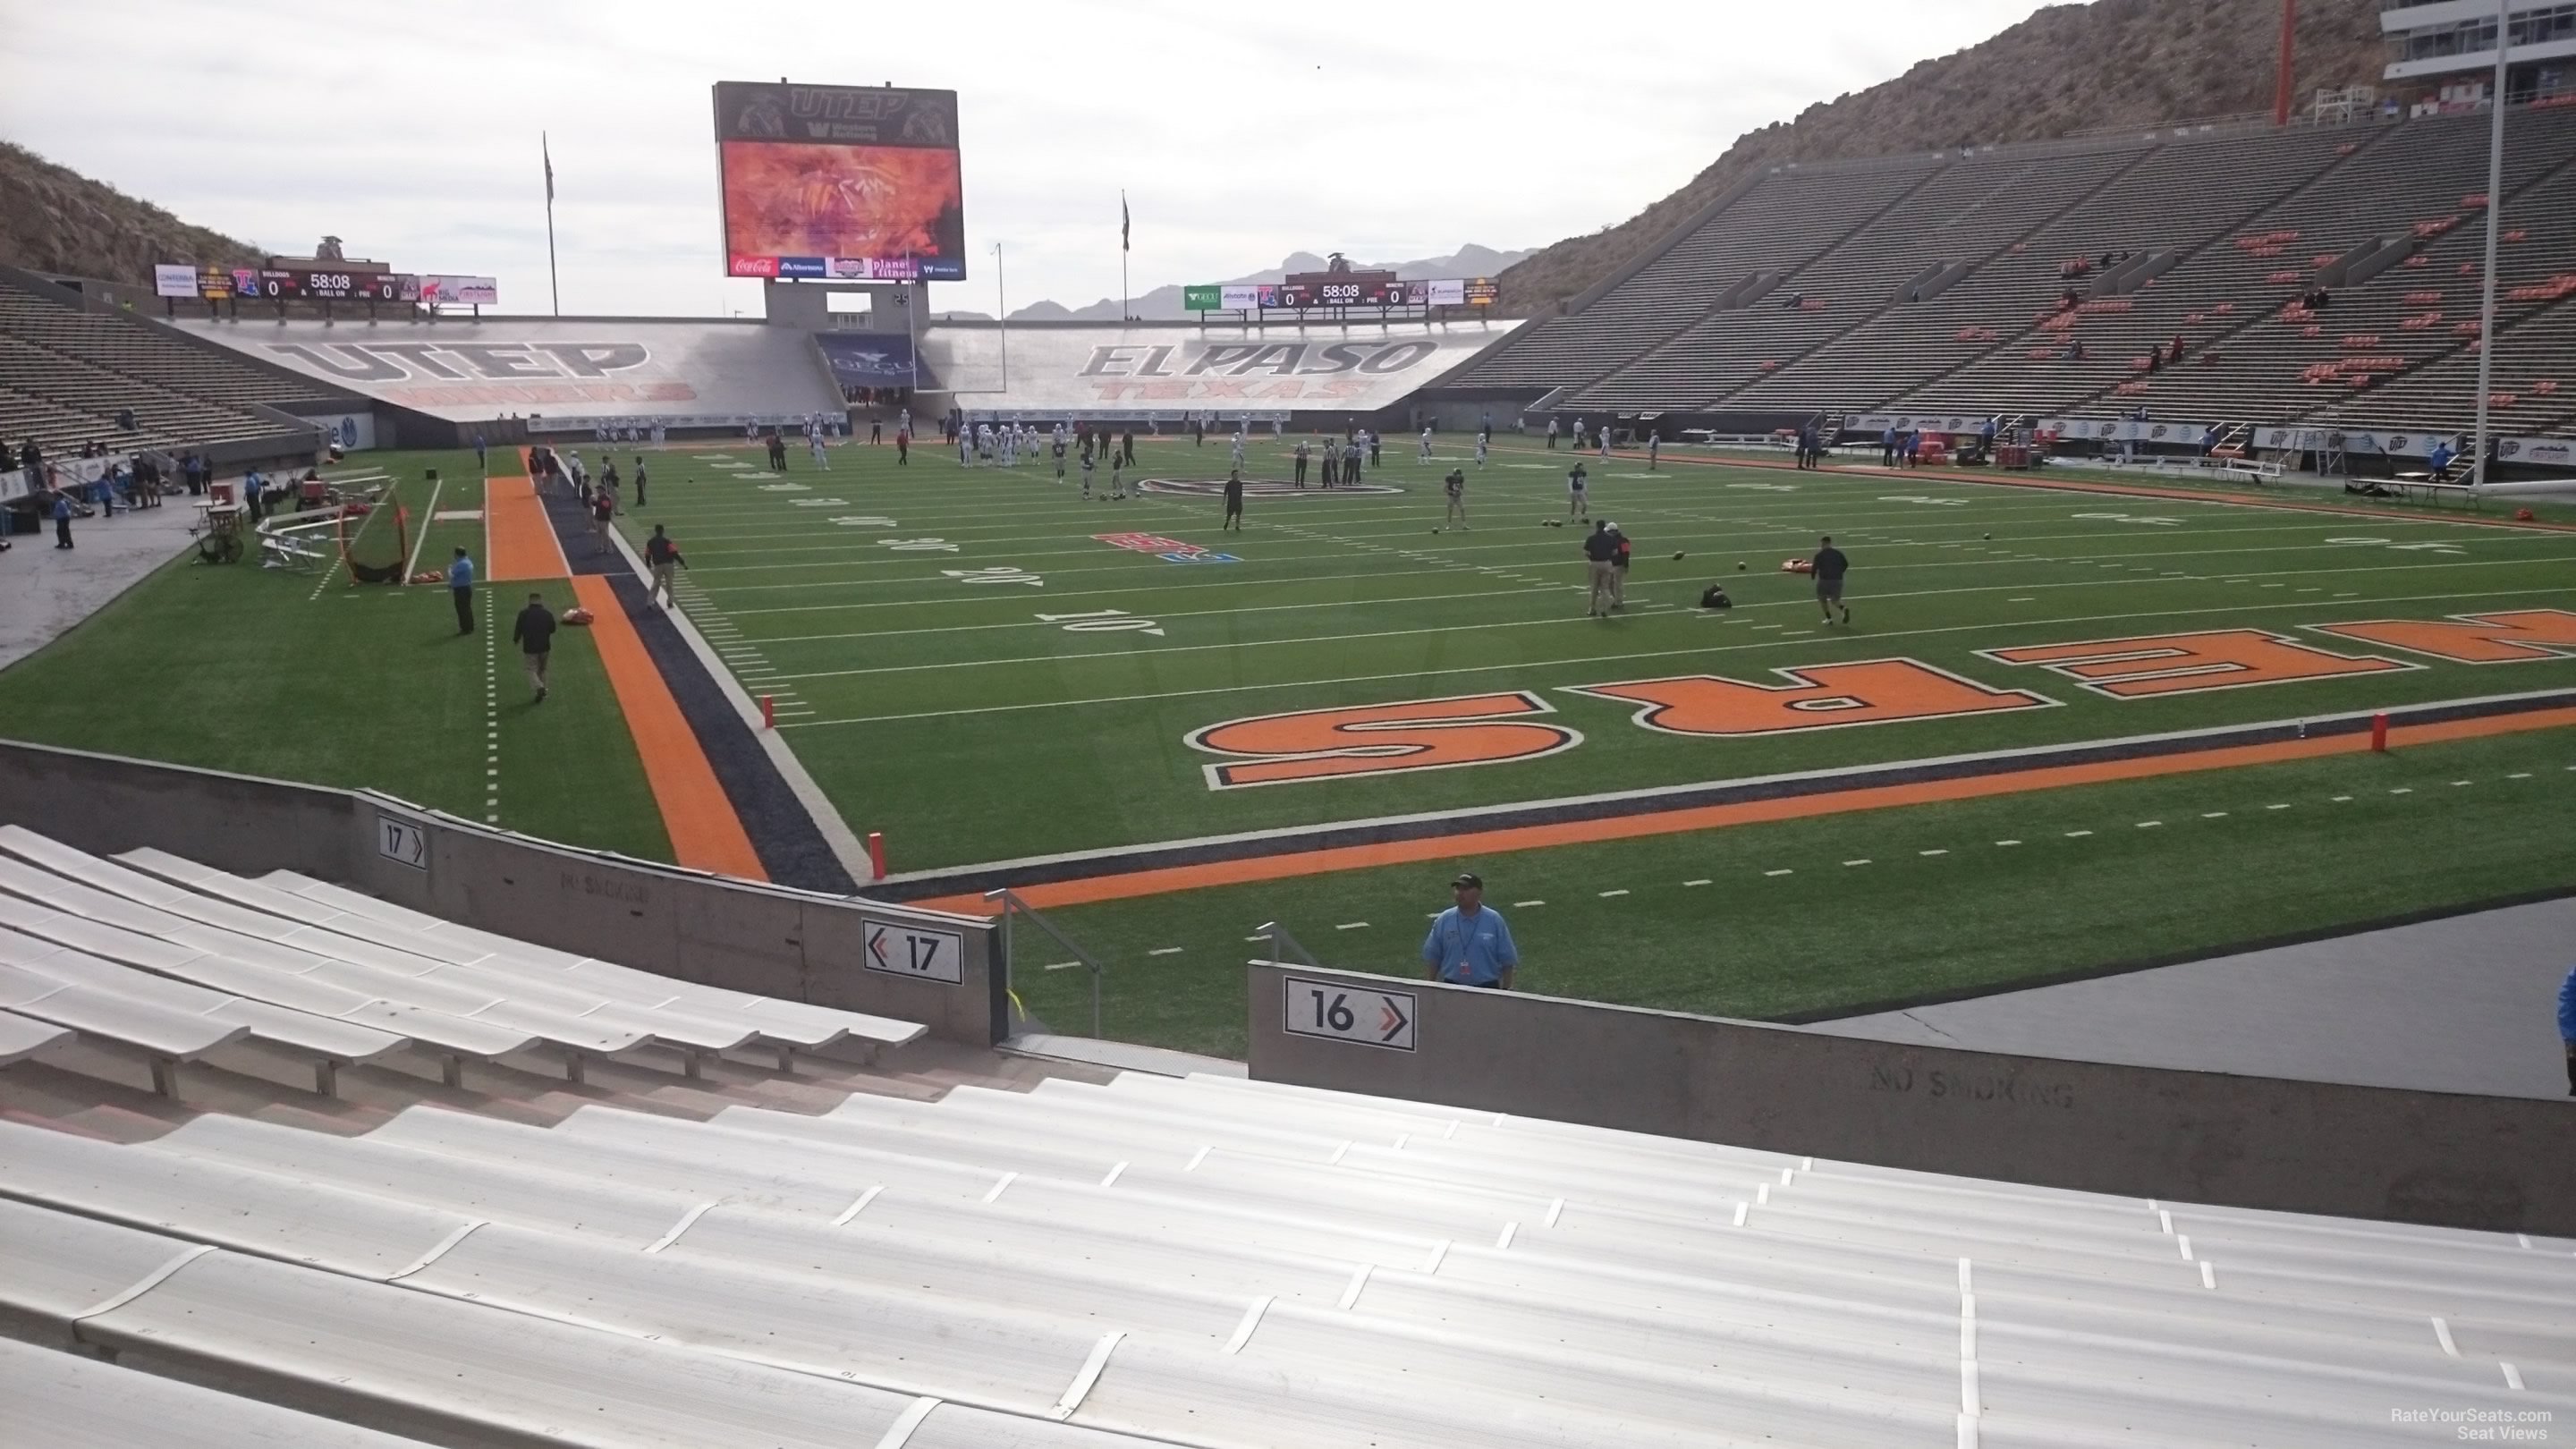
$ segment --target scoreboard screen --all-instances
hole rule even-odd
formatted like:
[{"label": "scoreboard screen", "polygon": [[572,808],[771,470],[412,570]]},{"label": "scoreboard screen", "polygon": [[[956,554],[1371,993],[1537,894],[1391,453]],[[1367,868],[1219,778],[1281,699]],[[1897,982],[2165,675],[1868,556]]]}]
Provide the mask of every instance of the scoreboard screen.
[{"label": "scoreboard screen", "polygon": [[326,267],[294,268],[234,269],[231,275],[234,294],[245,299],[281,300],[364,301],[391,303],[416,301],[420,295],[417,275],[358,271]]},{"label": "scoreboard screen", "polygon": [[1281,308],[1360,306],[1398,306],[1417,299],[1410,295],[1417,285],[1386,278],[1328,278],[1324,279],[1294,279],[1276,287],[1274,306]]}]

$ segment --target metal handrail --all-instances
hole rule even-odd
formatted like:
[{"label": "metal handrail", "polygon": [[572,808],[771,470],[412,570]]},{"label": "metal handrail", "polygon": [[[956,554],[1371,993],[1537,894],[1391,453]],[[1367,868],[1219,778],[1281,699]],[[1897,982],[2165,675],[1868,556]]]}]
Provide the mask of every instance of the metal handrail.
[{"label": "metal handrail", "polygon": [[983,899],[988,902],[998,900],[1002,903],[1001,922],[1002,950],[1005,964],[1006,990],[1012,959],[1012,918],[1014,913],[1026,917],[1087,968],[1090,975],[1092,1023],[1092,1037],[1099,1038],[1102,1026],[1101,979],[1106,967],[1041,914],[1006,887],[984,892]]},{"label": "metal handrail", "polygon": [[1274,963],[1285,963],[1283,948],[1294,950],[1297,957],[1310,967],[1320,970],[1332,969],[1325,966],[1298,941],[1283,923],[1273,921],[1262,925],[1256,929],[1269,936],[1271,943],[1271,958]]}]

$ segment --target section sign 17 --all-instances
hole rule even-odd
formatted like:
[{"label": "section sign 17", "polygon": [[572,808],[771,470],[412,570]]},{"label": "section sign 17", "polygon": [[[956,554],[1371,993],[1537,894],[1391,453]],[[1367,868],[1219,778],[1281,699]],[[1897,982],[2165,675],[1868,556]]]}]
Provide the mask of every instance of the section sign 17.
[{"label": "section sign 17", "polygon": [[871,921],[864,925],[862,955],[865,969],[914,979],[959,984],[963,978],[963,936],[957,933],[921,929]]},{"label": "section sign 17", "polygon": [[1418,997],[1411,993],[1352,986],[1346,982],[1290,978],[1285,979],[1284,1028],[1290,1033],[1405,1051],[1415,1050]]}]

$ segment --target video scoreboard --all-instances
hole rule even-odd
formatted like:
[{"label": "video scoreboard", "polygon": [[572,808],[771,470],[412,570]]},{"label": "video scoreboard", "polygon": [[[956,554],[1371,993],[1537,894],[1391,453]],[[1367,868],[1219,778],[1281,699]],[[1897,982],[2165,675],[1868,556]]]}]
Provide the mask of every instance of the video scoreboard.
[{"label": "video scoreboard", "polygon": [[326,267],[291,267],[287,268],[234,268],[230,273],[233,295],[245,299],[277,300],[360,301],[396,303],[420,300],[419,276],[412,274],[358,271]]},{"label": "video scoreboard", "polygon": [[1348,307],[1369,308],[1493,306],[1498,298],[1498,286],[1489,278],[1460,279],[1400,280],[1392,273],[1339,273],[1295,275],[1275,284],[1194,285],[1184,288],[1184,309],[1198,311],[1250,311],[1322,309]]}]

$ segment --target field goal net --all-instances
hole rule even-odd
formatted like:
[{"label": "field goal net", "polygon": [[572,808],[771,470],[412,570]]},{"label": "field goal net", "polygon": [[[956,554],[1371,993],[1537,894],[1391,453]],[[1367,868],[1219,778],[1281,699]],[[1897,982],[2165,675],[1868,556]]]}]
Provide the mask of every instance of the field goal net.
[{"label": "field goal net", "polygon": [[407,510],[387,497],[370,505],[352,505],[341,509],[336,522],[337,542],[352,583],[402,583],[409,550]]}]

